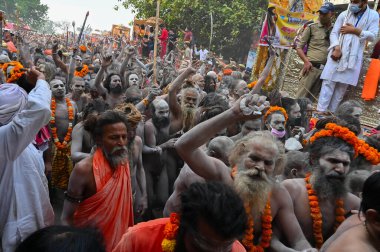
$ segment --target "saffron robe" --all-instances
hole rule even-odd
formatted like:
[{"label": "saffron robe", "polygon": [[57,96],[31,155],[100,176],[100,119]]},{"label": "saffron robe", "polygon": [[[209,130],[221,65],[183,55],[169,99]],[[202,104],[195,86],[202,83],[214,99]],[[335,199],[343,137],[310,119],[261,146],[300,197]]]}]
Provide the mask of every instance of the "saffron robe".
[{"label": "saffron robe", "polygon": [[132,195],[130,174],[129,163],[127,159],[113,171],[103,154],[102,150],[98,148],[93,157],[93,173],[96,184],[97,193],[83,201],[78,207],[74,214],[74,226],[85,226],[96,227],[103,233],[107,251],[111,251],[117,244],[120,240],[123,234],[127,231],[128,227],[133,226],[133,212]]},{"label": "saffron robe", "polygon": [[[120,242],[117,246],[112,252],[162,252],[161,244],[164,238],[164,232],[165,226],[170,220],[170,218],[161,218],[145,222],[140,223],[128,229],[128,230],[123,236]],[[231,252],[245,252],[246,250],[240,242],[236,240],[232,247]]]}]

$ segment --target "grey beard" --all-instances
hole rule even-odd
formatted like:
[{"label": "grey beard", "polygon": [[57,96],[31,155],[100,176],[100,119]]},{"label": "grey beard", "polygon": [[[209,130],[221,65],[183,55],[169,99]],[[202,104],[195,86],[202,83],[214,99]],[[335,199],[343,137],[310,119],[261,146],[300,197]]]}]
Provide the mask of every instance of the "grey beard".
[{"label": "grey beard", "polygon": [[183,120],[182,118],[183,131],[186,132],[192,128],[194,126],[195,122],[196,108],[192,108],[182,107],[182,114]]},{"label": "grey beard", "polygon": [[[124,148],[114,148],[111,153],[111,154],[106,152],[103,148],[103,151],[104,155],[109,163],[112,169],[114,169],[124,161],[126,160],[128,156],[128,152],[126,147]],[[123,154],[119,155],[113,155],[113,152],[120,150],[122,149],[126,151]]]},{"label": "grey beard", "polygon": [[248,175],[250,171],[239,171],[234,180],[234,186],[235,190],[240,196],[245,203],[250,205],[254,215],[257,215],[263,212],[268,199],[268,196],[273,186],[273,182],[269,179],[263,174],[261,178],[253,179]]},{"label": "grey beard", "polygon": [[316,192],[318,196],[321,200],[334,199],[340,198],[344,196],[348,191],[345,184],[345,176],[343,176],[339,178],[334,178],[326,176],[326,175],[320,166],[318,165],[317,167],[313,167],[313,173],[311,177],[311,181],[313,188]]}]

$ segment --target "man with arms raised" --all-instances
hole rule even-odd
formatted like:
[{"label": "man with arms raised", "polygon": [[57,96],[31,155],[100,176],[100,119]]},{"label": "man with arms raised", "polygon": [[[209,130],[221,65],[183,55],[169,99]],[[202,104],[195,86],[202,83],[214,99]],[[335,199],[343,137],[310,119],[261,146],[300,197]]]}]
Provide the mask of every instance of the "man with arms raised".
[{"label": "man with arms raised", "polygon": [[95,153],[79,162],[75,167],[70,177],[69,186],[65,196],[64,208],[61,218],[64,224],[79,226],[94,226],[101,230],[104,236],[107,249],[108,252],[116,245],[127,228],[133,225],[133,215],[131,181],[127,147],[127,120],[124,115],[119,112],[113,111],[105,111],[98,119],[94,126],[93,132],[93,136],[97,146]]},{"label": "man with arms raised", "polygon": [[312,174],[303,179],[284,180],[283,184],[290,193],[293,203],[296,216],[306,237],[310,243],[319,249],[325,240],[332,235],[350,210],[359,210],[359,198],[348,192],[345,186],[345,178],[355,153],[354,146],[351,145],[352,139],[356,139],[356,135],[347,128],[331,123],[327,123],[325,128],[316,133],[310,140],[309,152],[310,154],[309,160],[312,167]]},{"label": "man with arms raised", "polygon": [[51,92],[45,79],[43,74],[33,69],[29,74],[29,78],[33,75],[37,82],[34,87],[28,95],[22,88],[15,84],[9,84],[7,83],[0,85],[0,153],[0,209],[0,251],[7,252],[13,252],[18,244],[28,236],[39,229],[54,224],[54,213],[49,201],[49,195],[47,185],[47,180],[44,173],[44,163],[41,154],[32,143],[38,131],[48,123],[51,114],[50,110]]},{"label": "man with arms raised", "polygon": [[215,134],[229,125],[238,121],[257,118],[257,110],[252,106],[264,107],[268,105],[265,101],[266,97],[260,97],[256,95],[249,95],[239,101],[230,109],[196,126],[177,140],[175,145],[179,154],[195,173],[207,180],[218,180],[234,187],[245,203],[249,221],[249,226],[243,239],[243,244],[247,250],[272,248],[283,252],[283,246],[278,240],[271,237],[272,227],[279,227],[285,235],[290,247],[300,250],[310,248],[296,219],[289,195],[281,185],[275,183],[273,177],[276,169],[281,166],[283,147],[269,132],[257,132],[255,137],[247,136],[239,141],[232,151],[229,164],[233,167],[233,171],[221,161],[207,155],[199,147]]}]

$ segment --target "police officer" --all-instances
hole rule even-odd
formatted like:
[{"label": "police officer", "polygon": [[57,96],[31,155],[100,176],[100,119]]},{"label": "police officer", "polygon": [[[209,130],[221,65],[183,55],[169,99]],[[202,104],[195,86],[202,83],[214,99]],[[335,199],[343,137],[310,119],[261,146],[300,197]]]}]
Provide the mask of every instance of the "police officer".
[{"label": "police officer", "polygon": [[319,19],[318,21],[307,26],[303,32],[302,36],[296,48],[297,53],[304,63],[301,73],[300,86],[296,95],[296,98],[307,97],[311,98],[310,92],[316,97],[320,91],[321,85],[320,76],[327,60],[328,50],[330,43],[329,36],[332,29],[332,17],[334,16],[335,8],[332,3],[326,2],[321,7],[319,11]]}]

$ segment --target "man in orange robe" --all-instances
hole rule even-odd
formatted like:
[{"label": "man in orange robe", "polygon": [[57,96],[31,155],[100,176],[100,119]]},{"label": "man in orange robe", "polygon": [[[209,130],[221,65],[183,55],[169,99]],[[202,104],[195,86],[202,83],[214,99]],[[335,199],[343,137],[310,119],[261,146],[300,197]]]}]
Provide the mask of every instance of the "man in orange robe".
[{"label": "man in orange robe", "polygon": [[242,252],[247,250],[236,240],[244,235],[247,222],[247,218],[242,200],[229,186],[219,182],[210,182],[206,183],[193,183],[188,190],[181,194],[182,209],[180,213],[172,213],[170,218],[163,218],[141,223],[128,229],[113,252],[131,252],[152,251],[157,252],[180,251],[184,252],[197,251],[209,251]]},{"label": "man in orange robe", "polygon": [[62,216],[62,222],[66,224],[84,227],[96,227],[103,233],[106,245],[107,251],[111,251],[114,248],[128,228],[133,225],[133,210],[130,175],[127,147],[127,121],[124,115],[114,111],[107,111],[100,116],[94,124],[94,137],[97,144],[97,148],[94,154],[76,164],[70,177],[69,185],[66,194]]}]

